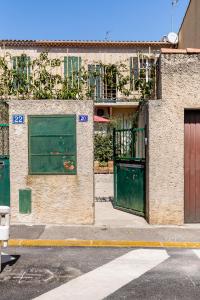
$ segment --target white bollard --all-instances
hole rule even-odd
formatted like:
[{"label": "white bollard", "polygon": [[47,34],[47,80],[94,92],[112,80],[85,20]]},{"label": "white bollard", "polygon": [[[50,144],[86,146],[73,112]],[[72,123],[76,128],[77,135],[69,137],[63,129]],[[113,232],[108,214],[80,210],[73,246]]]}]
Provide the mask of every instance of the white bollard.
[{"label": "white bollard", "polygon": [[1,250],[2,246],[5,247],[7,247],[8,242],[9,238],[10,228],[10,207],[6,206],[0,206],[0,273],[1,271],[1,258],[2,254]]}]

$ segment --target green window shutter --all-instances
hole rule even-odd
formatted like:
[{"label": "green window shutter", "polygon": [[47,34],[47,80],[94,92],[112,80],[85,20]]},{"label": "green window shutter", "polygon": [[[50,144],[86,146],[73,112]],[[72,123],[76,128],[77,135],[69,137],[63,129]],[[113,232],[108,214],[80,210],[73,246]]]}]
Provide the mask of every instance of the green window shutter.
[{"label": "green window shutter", "polygon": [[[12,59],[13,69],[15,72],[17,69],[17,57],[13,57]],[[15,73],[13,80],[13,88],[16,89],[17,89],[17,74]]]},{"label": "green window shutter", "polygon": [[12,57],[13,69],[16,70],[17,66],[17,57]]},{"label": "green window shutter", "polygon": [[130,88],[133,90],[135,87],[135,79],[136,81],[139,77],[139,72],[138,57],[131,57],[130,60]]},{"label": "green window shutter", "polygon": [[[101,79],[100,75],[96,77],[96,98],[99,99],[101,98]],[[100,65],[96,65],[96,72],[100,74],[102,73],[102,70]]]},{"label": "green window shutter", "polygon": [[76,115],[63,115],[61,116],[53,115],[50,116],[30,116],[29,119],[29,173],[32,174],[72,174],[76,174],[76,129]]},{"label": "green window shutter", "polygon": [[89,83],[89,93],[91,94],[91,98],[94,99],[95,97],[95,80],[94,75],[95,69],[95,65],[89,64],[91,65],[88,65],[89,80],[88,85]]},{"label": "green window shutter", "polygon": [[27,62],[28,74],[28,78],[30,78],[31,70],[31,61],[30,57],[27,57]]},{"label": "green window shutter", "polygon": [[27,80],[29,78],[31,70],[30,69],[30,61],[31,63],[30,57],[29,57],[25,55],[20,55],[22,56],[17,56],[12,58],[13,70],[15,70],[15,72],[13,80],[13,85],[14,89],[15,89],[19,88],[22,83],[23,80]]},{"label": "green window shutter", "polygon": [[70,82],[72,87],[77,83],[78,85],[79,83],[79,79],[78,72],[80,71],[81,65],[81,57],[71,56],[67,56],[69,57],[64,57],[64,75],[65,79],[67,76],[68,81]]},{"label": "green window shutter", "polygon": [[67,65],[68,57],[64,57],[64,78],[66,78],[67,74]]}]

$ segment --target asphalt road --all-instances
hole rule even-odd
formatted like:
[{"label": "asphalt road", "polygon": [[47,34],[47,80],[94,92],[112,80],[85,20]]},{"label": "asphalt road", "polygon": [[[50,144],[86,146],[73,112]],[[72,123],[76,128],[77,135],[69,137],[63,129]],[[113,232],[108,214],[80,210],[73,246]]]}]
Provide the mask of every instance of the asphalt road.
[{"label": "asphalt road", "polygon": [[[128,299],[155,300],[160,299],[165,300],[173,300],[177,299],[186,300],[200,299],[200,257],[200,250],[196,251],[189,249],[153,249],[95,248],[11,248],[6,251],[15,256],[15,260],[10,263],[3,264],[3,270],[0,276],[0,300],[27,300],[32,299],[41,295],[41,299],[60,299],[61,291],[65,293],[65,297],[61,299],[75,299],[74,293],[79,292],[82,300],[94,299],[91,293],[95,293],[95,300],[100,299]],[[53,289],[61,286],[62,291]],[[50,290],[50,294],[45,295]],[[86,296],[88,291],[90,296]]]}]

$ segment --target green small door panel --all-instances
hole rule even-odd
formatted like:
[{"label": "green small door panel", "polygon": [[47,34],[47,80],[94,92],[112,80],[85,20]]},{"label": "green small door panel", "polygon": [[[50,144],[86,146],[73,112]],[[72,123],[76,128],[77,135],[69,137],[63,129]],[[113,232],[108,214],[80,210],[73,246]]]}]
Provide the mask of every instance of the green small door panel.
[{"label": "green small door panel", "polygon": [[23,214],[30,214],[31,212],[31,189],[20,189],[19,192],[19,212]]},{"label": "green small door panel", "polygon": [[0,157],[0,205],[10,206],[10,179],[9,162],[9,158],[7,157]]},{"label": "green small door panel", "polygon": [[117,163],[115,171],[115,206],[116,206],[132,211],[141,215],[144,215],[145,211],[145,198],[144,169],[144,165],[139,165],[129,164]]},{"label": "green small door panel", "polygon": [[77,170],[76,163],[76,115],[48,115],[44,116],[29,116],[29,174],[66,174],[75,175]]}]

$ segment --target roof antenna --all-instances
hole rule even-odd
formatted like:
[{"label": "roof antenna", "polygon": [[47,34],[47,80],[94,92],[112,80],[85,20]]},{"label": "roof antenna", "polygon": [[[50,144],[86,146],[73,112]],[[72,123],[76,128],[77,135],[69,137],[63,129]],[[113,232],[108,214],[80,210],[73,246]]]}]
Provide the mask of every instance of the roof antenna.
[{"label": "roof antenna", "polygon": [[173,33],[174,29],[174,9],[177,5],[179,0],[171,0],[172,7],[171,22],[171,30]]},{"label": "roof antenna", "polygon": [[105,41],[109,41],[110,37],[110,35],[111,31],[108,30],[107,32],[106,30]]}]

